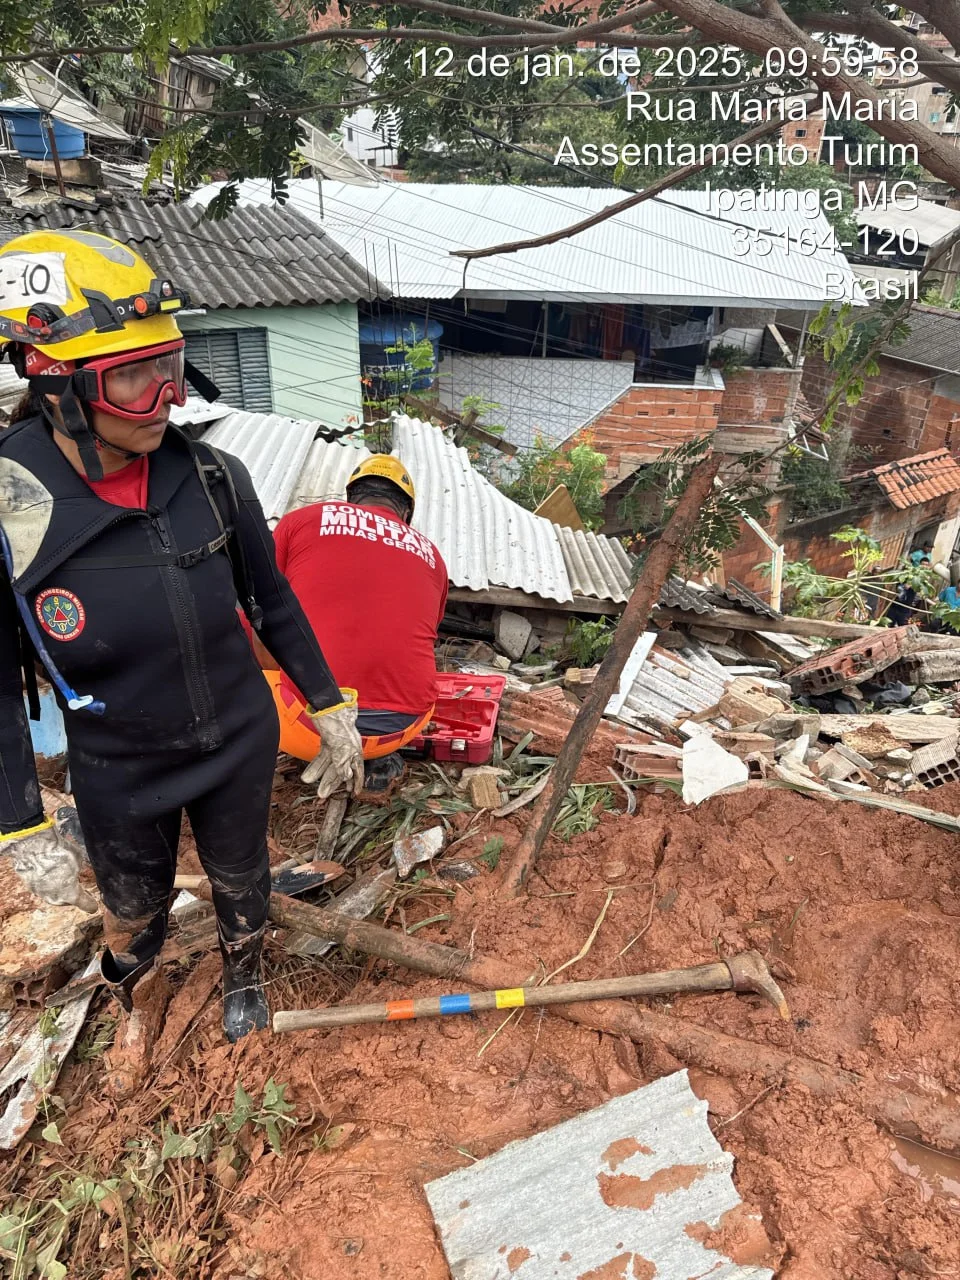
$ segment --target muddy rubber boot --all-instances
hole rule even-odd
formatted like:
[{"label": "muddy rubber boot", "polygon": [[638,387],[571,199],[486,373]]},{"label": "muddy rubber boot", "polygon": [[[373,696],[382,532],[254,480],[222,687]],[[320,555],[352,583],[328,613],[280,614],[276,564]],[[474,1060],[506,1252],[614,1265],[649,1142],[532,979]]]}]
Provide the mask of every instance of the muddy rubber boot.
[{"label": "muddy rubber boot", "polygon": [[160,961],[155,957],[141,964],[131,971],[118,964],[108,950],[101,959],[101,975],[115,996],[123,1011],[113,1046],[105,1053],[106,1073],[105,1087],[110,1096],[118,1100],[128,1099],[140,1088],[150,1071],[154,1044],[163,1021],[171,992]]},{"label": "muddy rubber boot", "polygon": [[223,965],[223,1026],[228,1041],[233,1044],[251,1032],[266,1029],[269,1019],[269,1010],[262,981],[261,956],[265,926],[253,934],[231,943],[220,937],[220,947]]},{"label": "muddy rubber boot", "polygon": [[397,752],[386,756],[366,761],[364,765],[364,774],[363,791],[376,794],[386,792],[390,789],[394,782],[402,776],[406,767],[404,760]]}]

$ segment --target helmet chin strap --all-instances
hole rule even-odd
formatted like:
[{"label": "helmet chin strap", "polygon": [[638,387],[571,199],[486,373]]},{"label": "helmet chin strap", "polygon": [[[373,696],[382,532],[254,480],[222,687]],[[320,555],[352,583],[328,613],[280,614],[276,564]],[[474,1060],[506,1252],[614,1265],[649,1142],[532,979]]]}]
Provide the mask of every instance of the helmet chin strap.
[{"label": "helmet chin strap", "polygon": [[60,421],[55,415],[46,396],[40,396],[44,416],[53,429],[70,439],[77,447],[85,474],[90,481],[103,480],[104,472],[100,454],[104,449],[130,461],[140,458],[143,454],[127,450],[110,443],[98,434],[89,420],[82,401],[77,397],[73,376],[67,379],[66,384],[59,397]]}]

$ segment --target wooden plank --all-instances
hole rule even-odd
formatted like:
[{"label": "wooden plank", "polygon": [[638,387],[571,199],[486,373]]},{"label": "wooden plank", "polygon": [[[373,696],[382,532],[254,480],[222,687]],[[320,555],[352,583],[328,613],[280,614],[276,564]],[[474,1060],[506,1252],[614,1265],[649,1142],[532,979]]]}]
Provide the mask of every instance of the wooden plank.
[{"label": "wooden plank", "polygon": [[960,718],[936,715],[927,716],[907,713],[902,715],[895,714],[875,715],[840,715],[826,714],[821,716],[820,731],[822,736],[838,739],[849,733],[866,728],[878,721],[894,738],[907,743],[928,743],[957,735],[960,730]]},{"label": "wooden plank", "polygon": [[503,606],[510,608],[530,608],[555,613],[577,613],[615,615],[623,611],[624,603],[590,597],[575,597],[573,601],[559,602],[516,589],[495,587],[480,591],[475,591],[464,588],[452,588],[448,594],[448,600],[483,605]]},{"label": "wooden plank", "polygon": [[535,515],[543,517],[558,525],[578,531],[585,531],[584,523],[565,484],[558,484],[534,511]]},{"label": "wooden plank", "polygon": [[[847,640],[877,635],[881,628],[816,618],[799,618],[786,615],[780,618],[767,618],[734,610],[716,609],[708,615],[657,606],[654,611],[655,621],[668,620],[687,625],[705,625],[743,631],[786,634]],[[923,648],[940,649],[960,647],[960,636],[922,634]]]},{"label": "wooden plank", "polygon": [[447,426],[452,426],[479,441],[509,456],[513,456],[519,451],[517,446],[503,439],[500,435],[489,431],[472,421],[468,420],[467,415],[461,415],[438,404],[428,403],[408,393],[404,393],[405,408],[412,411],[422,419],[429,422],[432,417]]}]

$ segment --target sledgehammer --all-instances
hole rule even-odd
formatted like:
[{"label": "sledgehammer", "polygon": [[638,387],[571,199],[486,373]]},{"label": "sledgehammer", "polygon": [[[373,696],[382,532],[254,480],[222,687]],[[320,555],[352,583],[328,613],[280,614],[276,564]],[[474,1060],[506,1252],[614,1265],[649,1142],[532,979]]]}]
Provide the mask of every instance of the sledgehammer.
[{"label": "sledgehammer", "polygon": [[523,987],[355,1005],[341,1005],[326,1009],[295,1011],[279,1011],[273,1015],[273,1032],[336,1027],[524,1007],[535,1007],[616,998],[733,990],[759,993],[774,1006],[784,1020],[789,1020],[789,1011],[785,998],[758,952],[750,950],[725,960],[693,967],[607,979],[571,982],[551,986]]}]

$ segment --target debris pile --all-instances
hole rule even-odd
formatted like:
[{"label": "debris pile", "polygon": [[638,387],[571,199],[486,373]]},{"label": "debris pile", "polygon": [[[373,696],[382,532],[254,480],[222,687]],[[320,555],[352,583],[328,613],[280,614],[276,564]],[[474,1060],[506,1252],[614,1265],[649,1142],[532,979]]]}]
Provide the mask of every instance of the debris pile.
[{"label": "debris pile", "polygon": [[[0,895],[0,927],[14,939],[0,1020],[0,1145],[14,1150],[0,1169],[0,1275],[19,1250],[42,1276],[196,1275],[201,1280],[276,1275],[448,1279],[450,1274],[604,1277],[701,1274],[878,1277],[952,1274],[960,1264],[956,1217],[960,1194],[960,1061],[954,1029],[960,967],[960,900],[955,851],[960,803],[960,643],[905,628],[849,638],[829,651],[732,584],[721,593],[669,582],[560,810],[519,910],[503,905],[497,867],[519,844],[597,668],[562,652],[567,620],[514,623],[441,643],[438,666],[506,680],[489,758],[455,761],[424,748],[394,792],[375,805],[335,796],[324,808],[299,780],[300,765],[281,757],[275,783],[271,844],[275,888],[266,963],[272,1009],[295,1013],[299,1029],[227,1045],[221,1033],[215,932],[190,832],[182,842],[173,928],[163,955],[175,993],[144,1093],[117,1108],[101,1090],[115,1013],[96,983],[97,917],[78,933],[74,908],[59,908],[51,951],[21,931],[34,902]],[[789,1005],[778,1010],[733,976],[740,955],[752,956]],[[571,1139],[586,1144],[583,1160],[568,1157]]]},{"label": "debris pile", "polygon": [[[734,582],[721,591],[673,579],[665,586],[652,628],[639,639],[625,667],[618,690],[582,761],[577,781],[604,782],[612,768],[626,783],[676,788],[693,803],[750,779],[788,786],[806,782],[837,795],[855,799],[868,793],[889,797],[916,795],[960,777],[960,637],[927,635],[914,627],[880,628],[823,651],[829,641],[785,633],[789,622]],[[598,667],[562,667],[562,661],[538,668],[512,663],[502,705],[498,732],[516,744],[532,733],[537,751],[556,755]],[[713,624],[715,619],[731,621],[739,617],[737,628]],[[803,619],[804,631],[816,631],[815,621]],[[915,817],[918,801],[906,802]]]}]

